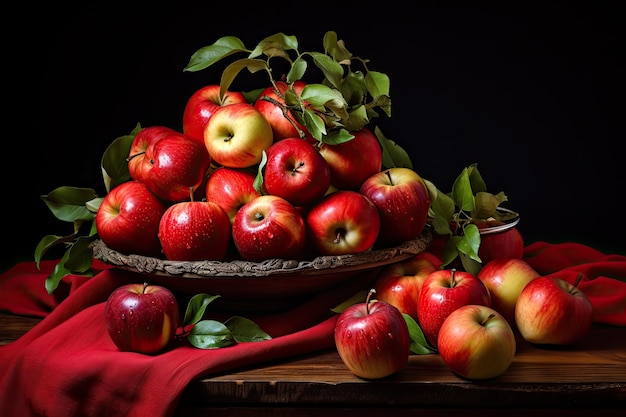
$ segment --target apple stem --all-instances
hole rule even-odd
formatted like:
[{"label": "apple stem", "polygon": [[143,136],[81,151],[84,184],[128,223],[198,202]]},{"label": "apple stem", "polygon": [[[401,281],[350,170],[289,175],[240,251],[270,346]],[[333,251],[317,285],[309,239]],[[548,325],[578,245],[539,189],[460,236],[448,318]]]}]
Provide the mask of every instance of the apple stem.
[{"label": "apple stem", "polygon": [[490,321],[494,316],[495,318],[495,314],[491,313],[482,321],[481,325],[484,326],[485,326],[488,321]]},{"label": "apple stem", "polygon": [[145,151],[141,152],[140,152],[131,156],[127,157],[126,160],[128,162],[134,158],[141,155],[145,154]]},{"label": "apple stem", "polygon": [[369,310],[369,306],[371,301],[371,297],[376,293],[376,290],[373,288],[372,287],[369,291],[365,301],[366,305],[366,309],[368,316],[370,312]]},{"label": "apple stem", "polygon": [[573,285],[575,286],[573,287],[578,287],[578,285],[583,278],[584,278],[584,274],[583,273],[579,273],[577,276],[575,281]]},{"label": "apple stem", "polygon": [[341,236],[342,234],[339,230],[336,234],[336,236],[333,242],[333,243],[338,244],[341,240]]},{"label": "apple stem", "polygon": [[456,268],[452,268],[451,271],[451,287],[454,287],[455,285],[455,278]]},{"label": "apple stem", "polygon": [[385,173],[389,180],[390,185],[393,185],[393,183],[391,175],[390,170],[386,170]]},{"label": "apple stem", "polygon": [[193,202],[194,200],[194,187],[192,186],[189,187],[190,197],[190,201]]},{"label": "apple stem", "polygon": [[150,285],[146,282],[144,282],[143,285],[143,289],[142,293],[145,293],[147,288]]}]

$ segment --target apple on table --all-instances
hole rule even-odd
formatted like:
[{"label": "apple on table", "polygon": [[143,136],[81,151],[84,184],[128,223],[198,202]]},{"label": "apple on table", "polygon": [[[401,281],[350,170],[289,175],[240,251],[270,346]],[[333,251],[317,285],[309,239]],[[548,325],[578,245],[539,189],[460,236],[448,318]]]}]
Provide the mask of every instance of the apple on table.
[{"label": "apple on table", "polygon": [[381,218],[381,228],[378,241],[381,247],[390,247],[419,237],[422,233],[428,218],[428,213],[431,203],[430,195],[426,184],[419,174],[412,169],[401,167],[393,167],[376,173],[367,178],[360,187],[360,192],[370,198],[379,210]]},{"label": "apple on table", "polygon": [[385,302],[377,300],[370,301],[375,291],[370,291],[365,302],[353,304],[341,312],[337,320],[334,332],[335,344],[339,355],[346,367],[357,376],[366,379],[378,379],[386,377],[400,371],[407,365],[410,354],[410,337],[407,324],[401,312],[395,307]]},{"label": "apple on table", "polygon": [[220,85],[216,84],[211,84],[202,87],[194,92],[188,99],[183,110],[182,129],[183,133],[191,137],[204,146],[204,130],[209,119],[218,108],[236,103],[245,103],[246,100],[242,92],[236,91],[225,91],[222,97],[220,93]]},{"label": "apple on table", "polygon": [[384,301],[398,308],[401,312],[410,315],[416,322],[418,321],[417,308],[419,301],[419,294],[424,281],[430,274],[438,269],[442,262],[434,255],[428,252],[421,252],[416,255],[406,260],[386,265],[380,272],[374,284],[376,292],[376,298],[380,301]]},{"label": "apple on table", "polygon": [[522,259],[505,257],[493,259],[482,266],[477,276],[485,285],[489,290],[491,298],[491,306],[497,311],[502,314],[511,326],[515,328],[515,306],[520,293],[526,285],[534,279],[541,275]]},{"label": "apple on table", "polygon": [[180,312],[177,300],[174,294],[166,287],[144,283],[131,283],[119,287],[110,294],[105,304],[105,323],[108,335],[114,343],[120,350],[151,354],[157,353],[166,347],[174,338],[178,324]]},{"label": "apple on table", "polygon": [[125,254],[135,254],[154,257],[161,257],[161,246],[158,236],[159,224],[162,216],[168,206],[152,192],[148,188],[143,182],[132,180],[120,184],[109,191],[103,199],[95,215],[95,224],[99,238],[110,248]]},{"label": "apple on table", "polygon": [[[571,345],[579,342],[588,334],[593,322],[593,305],[585,293],[577,287],[578,282],[572,284],[562,279],[550,276],[541,276],[528,283],[521,292],[517,300],[515,310],[515,321],[517,328],[524,339],[532,344],[551,345]],[[581,274],[578,279],[582,278]]]},{"label": "apple on table", "polygon": [[428,342],[433,348],[438,349],[438,336],[442,324],[451,313],[462,306],[473,304],[478,305],[491,306],[490,295],[487,288],[477,276],[469,272],[453,269],[440,269],[430,274],[423,283],[420,291],[418,307],[418,322]]},{"label": "apple on table", "polygon": [[269,194],[276,195],[284,198],[296,206],[304,206],[312,204],[322,198],[329,189],[331,178],[329,165],[316,148],[311,143],[304,139],[290,137],[273,143],[266,151],[266,161],[263,167],[263,189]]},{"label": "apple on table", "polygon": [[438,335],[438,353],[445,364],[455,373],[464,378],[478,380],[491,379],[503,374],[509,367],[513,360],[516,352],[516,340],[515,335],[510,325],[502,315],[492,308],[484,305],[470,305],[460,307],[452,312],[443,322]]}]

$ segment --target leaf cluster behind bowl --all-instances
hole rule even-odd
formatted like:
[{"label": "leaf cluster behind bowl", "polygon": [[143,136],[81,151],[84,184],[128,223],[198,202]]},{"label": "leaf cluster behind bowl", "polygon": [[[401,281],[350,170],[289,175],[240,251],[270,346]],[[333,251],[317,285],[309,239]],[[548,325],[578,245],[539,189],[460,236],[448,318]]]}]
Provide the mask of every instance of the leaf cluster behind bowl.
[{"label": "leaf cluster behind bowl", "polygon": [[493,194],[487,191],[487,186],[480,173],[476,163],[464,168],[453,184],[451,192],[445,193],[436,188],[432,183],[428,183],[430,191],[435,197],[431,206],[429,223],[437,235],[448,236],[444,250],[443,267],[450,265],[459,257],[464,269],[469,272],[476,273],[481,269],[482,261],[478,254],[481,241],[478,224],[485,222],[490,225],[502,224],[511,218],[516,217],[518,213],[497,211],[500,205],[508,200],[504,192]]}]

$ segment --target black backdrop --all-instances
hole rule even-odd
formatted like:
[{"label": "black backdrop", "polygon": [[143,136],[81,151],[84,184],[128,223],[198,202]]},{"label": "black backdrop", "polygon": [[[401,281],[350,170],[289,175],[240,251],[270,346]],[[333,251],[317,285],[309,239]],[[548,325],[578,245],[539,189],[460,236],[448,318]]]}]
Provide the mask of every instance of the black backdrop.
[{"label": "black backdrop", "polygon": [[[60,185],[91,187],[104,194],[99,164],[103,150],[115,138],[129,133],[137,123],[179,128],[186,99],[200,86],[219,82],[220,66],[195,73],[182,72],[194,51],[226,35],[239,36],[249,48],[268,35],[281,32],[298,37],[301,51],[321,51],[323,33],[333,29],[355,55],[370,59],[370,68],[390,75],[393,116],[376,120],[386,134],[409,151],[416,171],[446,192],[462,168],[476,162],[491,192],[505,191],[509,198],[507,206],[522,213],[519,228],[528,243],[539,239],[554,242],[573,240],[612,252],[625,253],[622,205],[624,182],[624,53],[617,2],[590,2],[577,6],[564,2],[539,2],[534,6],[525,4],[420,2],[410,7],[386,0],[366,7],[364,2],[306,2],[293,9],[294,2],[245,6],[232,1],[222,5],[177,2],[175,6],[152,6],[131,10],[126,7],[86,5],[73,9],[26,10],[14,16],[19,23],[17,32],[6,33],[5,86],[5,132],[13,132],[3,155],[4,196],[1,203],[4,225],[3,266],[31,259],[38,240],[46,234],[68,234],[72,226],[54,219],[39,197]],[[265,75],[238,78],[234,88],[259,87]]]}]

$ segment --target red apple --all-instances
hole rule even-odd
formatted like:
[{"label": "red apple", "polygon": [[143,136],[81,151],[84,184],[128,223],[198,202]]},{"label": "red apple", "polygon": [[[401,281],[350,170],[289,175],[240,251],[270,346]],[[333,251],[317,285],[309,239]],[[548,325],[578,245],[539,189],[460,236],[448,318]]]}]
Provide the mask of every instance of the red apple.
[{"label": "red apple", "polygon": [[524,241],[522,235],[516,227],[512,227],[504,231],[495,233],[488,233],[488,229],[481,229],[479,225],[481,241],[478,254],[481,260],[483,265],[496,258],[505,257],[522,259],[524,251]]},{"label": "red apple", "polygon": [[438,337],[438,351],[442,360],[453,372],[466,379],[481,380],[494,378],[504,373],[509,367],[512,362],[516,352],[516,341],[514,332],[504,317],[491,307],[480,305],[467,305],[460,307],[451,313],[442,324]]},{"label": "red apple", "polygon": [[374,287],[376,291],[376,298],[380,301],[384,301],[396,307],[403,313],[410,315],[414,320],[418,321],[417,310],[419,293],[423,283],[428,275],[432,272],[436,271],[441,263],[441,261],[433,259],[433,256],[427,252],[422,252],[408,259],[388,265],[383,268],[377,278]]},{"label": "red apple", "polygon": [[146,178],[148,172],[152,169],[153,165],[149,158],[145,158],[145,154],[148,148],[152,148],[155,144],[163,138],[172,134],[177,134],[178,132],[168,127],[156,125],[144,128],[138,132],[131,144],[128,157],[128,168],[131,178],[135,180],[142,181]]},{"label": "red apple", "polygon": [[367,178],[360,187],[360,192],[370,198],[377,207],[381,217],[381,228],[377,243],[382,247],[391,247],[406,241],[418,238],[424,230],[428,216],[428,212],[431,202],[430,196],[426,185],[422,178],[413,170],[408,168],[394,167],[374,174]]},{"label": "red apple", "polygon": [[366,379],[377,379],[386,377],[400,371],[407,365],[410,354],[410,338],[407,324],[401,312],[395,307],[383,301],[370,301],[371,292],[365,302],[351,305],[341,312],[336,323],[334,334],[335,344],[339,355],[348,369],[357,376]]},{"label": "red apple", "polygon": [[526,261],[516,258],[495,258],[482,266],[477,275],[480,280],[485,284],[490,293],[491,299],[491,306],[497,311],[502,314],[511,326],[515,327],[515,305],[520,293],[527,284],[535,278],[539,277],[539,273],[530,266]]},{"label": "red apple", "polygon": [[303,206],[311,204],[321,199],[327,191],[330,185],[330,169],[327,162],[310,142],[299,138],[286,138],[271,145],[266,152],[267,159],[263,171],[263,188],[269,194],[276,195],[284,198],[296,206]]},{"label": "red apple", "polygon": [[262,195],[244,204],[236,214],[232,227],[232,235],[235,246],[242,258],[249,261],[259,261],[276,258],[283,259],[296,259],[301,257],[306,243],[306,227],[302,216],[296,207],[281,197],[270,195]]},{"label": "red apple", "polygon": [[161,217],[167,208],[166,204],[149,190],[144,183],[137,181],[129,181],[120,184],[112,189],[102,200],[95,217],[96,228],[99,238],[111,249],[127,254],[136,254],[146,256],[157,257],[161,256],[161,247],[158,235],[158,228]]},{"label": "red apple", "polygon": [[582,340],[588,332],[593,322],[593,307],[587,296],[573,284],[561,279],[549,276],[542,276],[533,280],[526,285],[518,297],[515,310],[515,321],[518,329],[523,338],[530,343],[552,345],[572,345]]},{"label": "red apple", "polygon": [[220,86],[217,84],[212,84],[203,87],[194,92],[189,98],[184,109],[182,124],[183,133],[198,141],[204,147],[204,130],[209,119],[216,110],[221,107],[236,103],[243,103],[247,101],[241,92],[235,91],[226,91],[222,98],[220,95]]},{"label": "red apple", "polygon": [[254,105],[264,116],[271,126],[273,133],[274,143],[286,138],[303,138],[311,141],[312,138],[306,127],[297,121],[292,112],[286,105],[285,100],[285,94],[294,94],[299,96],[306,85],[303,80],[297,80],[290,85],[283,81],[276,81],[276,88],[272,85],[263,90],[256,100]]},{"label": "red apple", "polygon": [[380,216],[376,207],[368,197],[356,191],[346,190],[340,190],[327,195],[311,207],[306,216],[307,232],[308,239],[314,248],[323,255],[335,255],[361,253],[372,248],[378,236],[380,228]]},{"label": "red apple", "polygon": [[381,171],[382,165],[382,149],[377,138],[371,131],[366,128],[362,128],[354,132],[350,132],[355,138],[339,144],[331,144],[323,143],[320,147],[320,152],[329,165],[331,172],[331,183],[339,189],[359,190],[362,183],[368,178],[376,173]]},{"label": "red apple", "polygon": [[120,350],[152,354],[161,351],[173,340],[178,325],[179,315],[179,309],[176,297],[169,289],[161,286],[136,283],[131,283],[117,288],[109,296],[105,305],[105,319],[107,332],[114,343]]},{"label": "red apple", "polygon": [[231,223],[225,211],[216,203],[204,201],[186,201],[176,203],[170,206],[161,217],[158,234],[165,257],[170,260],[183,261],[190,261],[211,260],[220,261],[225,258],[231,238]]},{"label": "red apple", "polygon": [[454,269],[440,269],[430,274],[424,282],[420,291],[418,307],[418,321],[427,340],[432,347],[437,349],[439,331],[446,318],[455,310],[465,305],[473,304],[490,306],[490,295],[484,284],[475,275],[465,271],[458,271]]},{"label": "red apple", "polygon": [[217,167],[208,177],[205,187],[205,196],[206,200],[218,204],[225,211],[232,225],[237,211],[247,202],[261,195],[254,186],[256,174],[249,170],[240,168]]},{"label": "red apple", "polygon": [[207,123],[204,132],[204,138],[205,146],[214,162],[220,165],[235,168],[248,168],[261,162],[263,152],[273,144],[273,134],[270,124],[261,113],[250,103],[236,103],[221,107],[215,111]]}]

